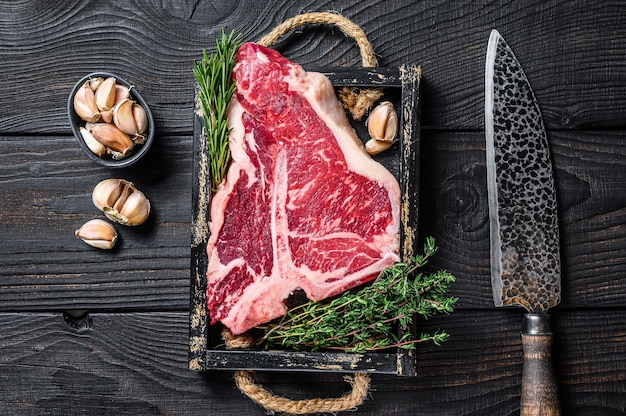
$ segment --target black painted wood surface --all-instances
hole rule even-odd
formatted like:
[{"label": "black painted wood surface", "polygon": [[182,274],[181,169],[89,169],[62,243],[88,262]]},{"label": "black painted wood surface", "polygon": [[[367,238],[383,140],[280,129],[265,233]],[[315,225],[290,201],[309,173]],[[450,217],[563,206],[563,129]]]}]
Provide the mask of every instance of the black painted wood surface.
[{"label": "black painted wood surface", "polygon": [[[563,248],[563,302],[550,313],[554,332],[553,356],[563,415],[626,415],[626,131],[626,9],[622,2],[546,1],[368,1],[168,2],[0,1],[0,197],[0,414],[264,415],[264,411],[239,393],[229,371],[194,372],[187,369],[193,154],[193,63],[224,28],[241,31],[247,40],[258,39],[282,21],[304,11],[338,10],[365,29],[383,66],[422,65],[422,110],[419,236],[434,236],[440,248],[430,267],[448,269],[458,277],[452,293],[460,299],[454,314],[421,322],[425,330],[447,328],[452,338],[440,347],[420,345],[416,379],[373,375],[371,395],[356,414],[371,415],[514,415],[519,413],[522,370],[521,310],[494,308],[491,300],[483,121],[484,54],[490,29],[497,28],[513,48],[534,88],[545,118],[554,161]],[[138,86],[151,107],[158,128],[155,143],[142,164],[116,172],[97,167],[83,155],[70,131],[64,105],[72,85],[84,75],[97,70],[112,71]],[[122,230],[118,249],[104,253],[86,246],[72,234],[86,220],[101,216],[91,202],[90,192],[99,180],[116,176],[131,180],[150,198],[154,210],[146,225]],[[275,46],[286,56],[306,66],[356,66],[360,60],[356,47],[338,31],[311,26],[298,31]],[[259,373],[259,381],[275,393],[294,398],[338,396],[348,388],[338,374]]]}]

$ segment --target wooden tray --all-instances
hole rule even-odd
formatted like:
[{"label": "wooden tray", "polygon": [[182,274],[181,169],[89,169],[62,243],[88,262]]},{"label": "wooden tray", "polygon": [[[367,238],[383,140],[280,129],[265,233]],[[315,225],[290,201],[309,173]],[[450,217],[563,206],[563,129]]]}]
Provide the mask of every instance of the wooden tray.
[{"label": "wooden tray", "polygon": [[[246,370],[360,372],[371,372],[409,376],[416,376],[416,356],[415,352],[399,349],[391,349],[383,353],[368,353],[360,354],[329,352],[297,352],[285,350],[260,350],[256,349],[226,350],[220,336],[222,325],[209,325],[206,302],[206,276],[207,262],[206,245],[209,235],[209,204],[210,200],[208,158],[206,139],[202,132],[203,120],[196,111],[194,128],[193,193],[191,264],[191,286],[189,352],[189,368],[193,370]],[[374,157],[399,179],[401,193],[401,230],[400,234],[401,256],[404,260],[416,250],[418,217],[419,175],[420,87],[421,67],[402,67],[398,68],[306,68],[312,71],[322,72],[329,78],[337,90],[345,86],[354,87],[379,87],[384,89],[385,94],[381,100],[391,101],[398,113],[400,123],[399,140],[387,151]],[[365,141],[368,137],[363,116],[361,122],[351,121],[360,138]]]}]

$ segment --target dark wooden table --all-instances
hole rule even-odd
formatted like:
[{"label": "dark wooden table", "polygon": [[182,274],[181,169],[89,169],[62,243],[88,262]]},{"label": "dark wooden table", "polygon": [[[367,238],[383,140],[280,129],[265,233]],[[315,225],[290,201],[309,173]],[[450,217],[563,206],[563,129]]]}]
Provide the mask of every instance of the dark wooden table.
[{"label": "dark wooden table", "polygon": [[[546,122],[556,170],[563,253],[563,302],[552,312],[557,377],[565,415],[626,415],[626,7],[623,2],[545,1],[301,1],[177,2],[0,1],[0,415],[84,415],[88,414],[183,415],[266,414],[235,387],[231,372],[196,372],[188,370],[188,336],[194,80],[191,67],[204,48],[211,49],[222,28],[240,30],[246,40],[256,40],[284,20],[305,11],[339,11],[366,30],[383,67],[422,64],[422,160],[419,224],[421,238],[435,236],[440,249],[431,267],[447,269],[458,277],[452,293],[460,298],[454,314],[420,323],[424,329],[447,328],[452,338],[440,347],[420,345],[417,378],[374,375],[369,399],[357,411],[364,415],[515,415],[519,410],[521,372],[520,310],[493,308],[490,285],[483,108],[484,59],[489,32],[496,27],[516,52],[534,88]],[[114,72],[136,85],[150,105],[158,127],[154,146],[141,164],[119,171],[100,168],[86,158],[71,135],[65,105],[73,84],[85,74],[101,70]],[[123,229],[118,250],[104,252],[85,246],[73,233],[86,220],[100,216],[89,197],[95,183],[110,176],[132,180],[150,199],[154,208],[149,222],[139,227]],[[306,66],[358,66],[358,49],[337,30],[309,27],[295,33],[276,46],[286,56]],[[295,398],[337,396],[348,389],[340,374],[259,373],[259,381],[277,394]]]}]

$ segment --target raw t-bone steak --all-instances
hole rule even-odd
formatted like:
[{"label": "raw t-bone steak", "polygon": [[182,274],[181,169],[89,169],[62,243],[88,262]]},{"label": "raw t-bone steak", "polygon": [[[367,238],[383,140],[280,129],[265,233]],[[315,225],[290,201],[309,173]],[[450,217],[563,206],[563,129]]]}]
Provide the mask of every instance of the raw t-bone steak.
[{"label": "raw t-bone steak", "polygon": [[311,300],[318,301],[376,278],[381,270],[399,260],[399,185],[391,173],[370,158],[349,122],[329,80],[322,74],[305,71],[273,50],[253,43],[247,43],[239,48],[234,75],[237,81],[229,113],[232,161],[225,180],[220,186],[211,203],[207,300],[212,323],[220,321],[236,335],[286,313],[284,301],[296,289],[301,288]]}]

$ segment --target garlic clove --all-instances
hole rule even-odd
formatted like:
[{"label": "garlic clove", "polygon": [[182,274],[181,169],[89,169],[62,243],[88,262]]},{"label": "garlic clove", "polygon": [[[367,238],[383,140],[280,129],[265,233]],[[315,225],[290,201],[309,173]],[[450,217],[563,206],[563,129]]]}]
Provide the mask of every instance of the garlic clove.
[{"label": "garlic clove", "polygon": [[104,78],[102,77],[95,77],[88,80],[91,89],[95,92],[99,86],[104,80]]},{"label": "garlic clove", "polygon": [[100,120],[101,116],[100,112],[96,104],[95,96],[93,91],[89,85],[89,82],[85,82],[76,92],[74,96],[73,103],[74,109],[80,118],[88,122],[96,122]]},{"label": "garlic clove", "polygon": [[116,80],[114,77],[110,77],[102,81],[95,92],[96,106],[102,111],[110,110],[114,106],[116,98]]},{"label": "garlic clove", "polygon": [[132,135],[137,134],[137,129],[132,110],[133,103],[130,99],[125,99],[116,105],[113,109],[113,123],[122,131],[127,134]]},{"label": "garlic clove", "polygon": [[384,141],[373,139],[371,139],[366,142],[365,147],[367,153],[371,155],[375,155],[381,153],[389,148],[393,145],[393,141]]},{"label": "garlic clove", "polygon": [[122,218],[126,218],[126,225],[132,226],[139,225],[145,222],[149,215],[150,211],[150,204],[148,199],[140,191],[136,190],[132,193],[131,193],[119,212],[119,213]]},{"label": "garlic clove", "polygon": [[129,88],[124,85],[116,84],[116,96],[115,105],[124,100],[130,98],[130,92]]},{"label": "garlic clove", "polygon": [[115,205],[116,201],[127,198],[128,195],[122,196],[124,189],[129,185],[133,186],[130,182],[120,179],[111,178],[103,180],[97,184],[92,192],[92,201],[99,210],[103,211],[105,207],[111,207]]},{"label": "garlic clove", "polygon": [[116,199],[111,206],[114,211],[120,211],[133,191],[135,190],[134,183],[123,180],[120,180],[120,193]]},{"label": "garlic clove", "polygon": [[107,148],[114,152],[118,152],[126,156],[132,149],[134,145],[130,138],[130,136],[118,129],[115,125],[108,123],[96,123],[89,126],[89,130],[96,140],[97,140]]},{"label": "garlic clove", "polygon": [[87,129],[83,127],[79,127],[79,131],[84,142],[90,150],[91,152],[100,157],[103,157],[107,151],[106,147],[99,142],[95,138]]},{"label": "garlic clove", "polygon": [[139,225],[145,222],[149,215],[150,211],[150,203],[143,193],[136,188],[133,183],[122,179],[106,179],[97,184],[92,193],[92,200],[95,206],[105,214],[112,221],[125,225],[132,226]]},{"label": "garlic clove", "polygon": [[110,110],[106,110],[101,112],[101,119],[106,123],[112,123],[113,121],[113,112]]},{"label": "garlic clove", "polygon": [[398,119],[392,103],[388,101],[386,101],[379,104],[370,114],[366,122],[366,123],[370,137],[379,141],[393,142],[396,137],[398,129]]},{"label": "garlic clove", "polygon": [[134,102],[132,109],[137,131],[136,135],[141,135],[147,130],[148,124],[148,119],[147,114],[144,108],[138,103]]},{"label": "garlic clove", "polygon": [[[116,104],[112,111],[113,111],[113,123],[122,131],[132,136],[139,136],[143,134],[147,128],[148,122],[147,114],[144,108],[139,104],[129,99],[126,99]],[[136,144],[138,142],[134,140]]]},{"label": "garlic clove", "polygon": [[102,249],[112,249],[116,244],[118,237],[117,233],[114,227],[106,221],[99,219],[95,219],[88,221],[75,231],[75,235],[78,237],[90,246]]}]

